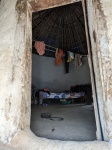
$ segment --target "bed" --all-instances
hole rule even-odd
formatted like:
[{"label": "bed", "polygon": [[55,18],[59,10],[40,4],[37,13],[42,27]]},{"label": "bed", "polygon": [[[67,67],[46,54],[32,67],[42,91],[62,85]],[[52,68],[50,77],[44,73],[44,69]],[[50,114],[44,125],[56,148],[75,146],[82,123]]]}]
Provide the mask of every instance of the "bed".
[{"label": "bed", "polygon": [[42,104],[44,99],[73,99],[81,97],[85,95],[85,92],[76,93],[74,92],[69,92],[55,93],[51,93],[40,91],[39,94],[39,102],[40,100],[39,104]]}]

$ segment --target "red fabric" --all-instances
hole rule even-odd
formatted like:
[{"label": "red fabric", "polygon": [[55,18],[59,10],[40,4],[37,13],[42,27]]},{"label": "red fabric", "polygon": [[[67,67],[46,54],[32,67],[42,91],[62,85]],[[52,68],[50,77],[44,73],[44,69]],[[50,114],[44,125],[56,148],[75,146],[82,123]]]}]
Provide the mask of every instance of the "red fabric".
[{"label": "red fabric", "polygon": [[35,45],[34,46],[36,50],[39,55],[43,55],[45,52],[45,43],[42,41],[35,41]]}]

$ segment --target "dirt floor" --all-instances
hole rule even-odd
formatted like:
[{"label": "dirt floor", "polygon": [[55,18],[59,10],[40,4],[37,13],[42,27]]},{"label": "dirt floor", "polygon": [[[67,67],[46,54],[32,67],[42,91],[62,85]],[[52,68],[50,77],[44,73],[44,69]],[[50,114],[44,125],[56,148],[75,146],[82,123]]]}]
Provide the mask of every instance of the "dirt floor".
[{"label": "dirt floor", "polygon": [[[96,140],[96,129],[94,113],[94,109],[92,105],[78,104],[74,104],[76,105],[65,105],[47,106],[41,106],[33,105],[32,108],[31,126],[31,130],[38,136],[40,137],[44,137],[50,139],[62,140],[66,141],[91,141]],[[65,119],[62,121],[53,121],[49,119],[45,119],[40,117],[41,113],[50,113],[55,117],[62,117]]]},{"label": "dirt floor", "polygon": [[[42,107],[44,106],[39,107],[35,104],[32,108],[32,117],[31,126],[33,131],[35,128],[35,134],[40,135],[36,136],[32,133],[29,127],[27,127],[23,130],[19,131],[14,137],[11,142],[10,145],[4,145],[0,142],[0,150],[63,150],[110,150],[108,142],[97,141],[73,141],[73,138],[79,138],[83,140],[86,139],[90,139],[91,137],[92,140],[96,139],[95,134],[95,124],[93,107],[92,105],[86,106],[88,105],[76,105],[68,106],[70,105],[64,106],[54,106]],[[49,112],[54,116],[59,116],[64,118],[64,120],[62,121],[53,121],[45,119],[41,119],[40,116],[41,112]],[[53,140],[47,139],[48,138],[38,137],[41,136],[45,136],[49,138],[52,138]],[[54,140],[55,139],[60,139],[58,138],[62,139],[60,141],[58,140]],[[70,118],[74,119],[72,120],[74,121],[70,121]],[[53,132],[52,129],[56,129]],[[82,110],[82,113],[79,111]],[[77,131],[76,129],[78,129],[78,133]]]}]

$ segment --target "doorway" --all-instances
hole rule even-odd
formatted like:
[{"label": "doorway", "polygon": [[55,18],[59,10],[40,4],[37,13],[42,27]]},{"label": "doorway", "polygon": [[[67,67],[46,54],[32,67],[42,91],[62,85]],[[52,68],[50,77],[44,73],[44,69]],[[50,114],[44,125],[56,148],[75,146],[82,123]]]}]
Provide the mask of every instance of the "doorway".
[{"label": "doorway", "polygon": [[[20,137],[17,143],[19,147],[20,145],[23,149],[27,148],[36,147],[42,149],[48,146],[48,142],[51,149],[56,145],[54,149],[58,149],[64,146],[64,148],[68,147],[74,149],[80,148],[84,149],[86,146],[89,150],[94,147],[97,149],[101,149],[102,148],[107,149],[109,143],[96,141],[98,142],[67,142],[55,141],[37,137],[31,134],[24,129],[30,126],[30,110],[31,103],[30,105],[31,100],[30,95],[31,94],[30,89],[31,85],[30,81],[31,77],[30,71],[31,61],[31,53],[30,49],[31,35],[31,18],[30,14],[34,10],[34,6],[32,9],[28,2],[28,9],[26,5],[26,0],[23,7],[23,3],[20,5],[21,2],[19,0],[15,10],[15,5],[16,1],[12,2],[11,9],[9,9],[10,3],[6,1],[6,5],[2,3],[1,11],[5,13],[7,19],[2,19],[1,30],[5,38],[1,38],[1,43],[2,43],[1,47],[2,51],[1,63],[2,64],[1,77],[5,78],[1,81],[1,85],[3,92],[1,93],[1,97],[3,100],[0,107],[1,114],[2,120],[1,129],[5,129],[1,131],[1,141],[6,142],[10,141],[19,130],[20,132]],[[109,16],[106,21],[106,16],[102,16],[102,13],[97,13],[103,8],[104,14],[107,10],[107,7],[101,7],[105,5],[105,2],[99,3],[93,2],[88,0],[87,7],[88,12],[87,12],[89,19],[89,24],[92,46],[93,61],[95,70],[95,75],[96,79],[98,99],[101,122],[102,124],[104,133],[102,134],[107,138],[103,139],[109,141],[111,138],[111,94],[111,78],[109,78],[111,75],[111,60],[109,51],[104,50],[108,48],[112,48],[108,42],[107,43],[108,33],[111,30],[107,30],[111,22]],[[39,10],[46,9],[57,6],[65,4],[67,2],[63,1],[58,2],[54,0],[53,3],[50,1],[46,1],[45,5],[40,5],[42,1],[39,1],[39,4],[37,4],[32,0],[34,3],[31,5],[35,4],[35,10]],[[103,45],[104,40],[99,43],[102,37],[102,33],[104,33],[104,38],[106,39],[105,44],[108,43],[106,48]],[[6,23],[9,22],[9,26],[8,28],[9,34],[7,34],[7,30],[4,30],[4,24],[8,24]],[[92,32],[96,37],[96,41],[93,41]],[[6,38],[10,35],[14,35],[15,32],[15,36],[12,36],[12,38]],[[12,12],[12,17],[8,17],[10,13],[7,12]],[[105,23],[110,22],[106,28]],[[3,61],[2,61],[7,59],[5,66]],[[11,103],[11,108],[7,110],[3,108],[9,108]],[[18,18],[15,18],[15,14],[17,14]],[[14,28],[11,28],[12,23],[14,26]],[[6,43],[4,39],[8,39]],[[106,55],[102,55],[104,51]],[[24,139],[27,139],[25,144]],[[26,12],[25,10],[21,8],[26,8]],[[98,18],[95,18],[96,14]],[[91,25],[94,23],[96,25]],[[15,48],[14,44],[16,46],[16,50]],[[41,145],[40,138],[42,142]],[[76,2],[77,0],[72,1]],[[110,13],[110,9],[108,9]],[[108,86],[108,90],[106,89]],[[15,133],[15,129],[17,129]]]},{"label": "doorway", "polygon": [[[84,18],[81,1],[77,3],[71,4],[38,12],[33,12],[33,22],[32,27],[33,35],[32,50],[33,54],[32,59],[33,63],[32,70],[32,111],[31,128],[33,132],[37,135],[41,137],[45,137],[51,139],[66,140],[85,141],[89,141],[96,140],[96,126],[95,122],[94,109],[92,97],[91,83],[90,74],[87,55],[88,55],[87,49],[85,29],[84,22]],[[56,120],[52,121],[41,117],[44,112],[53,116],[62,118],[61,122]],[[56,55],[56,51],[60,49],[63,50],[63,56],[61,56],[61,64],[57,64]],[[38,42],[37,45],[45,43],[45,50],[40,57],[38,46],[36,50],[36,42]],[[69,54],[72,54],[73,58],[68,62],[65,57],[70,58]],[[70,93],[70,97],[59,97],[59,95],[66,95]],[[77,67],[76,61],[77,57],[80,62]],[[75,92],[75,95],[79,94],[81,96],[72,96]],[[40,98],[43,93],[44,97]],[[50,96],[53,94],[55,95],[54,97]],[[45,96],[48,94],[48,97]]]}]

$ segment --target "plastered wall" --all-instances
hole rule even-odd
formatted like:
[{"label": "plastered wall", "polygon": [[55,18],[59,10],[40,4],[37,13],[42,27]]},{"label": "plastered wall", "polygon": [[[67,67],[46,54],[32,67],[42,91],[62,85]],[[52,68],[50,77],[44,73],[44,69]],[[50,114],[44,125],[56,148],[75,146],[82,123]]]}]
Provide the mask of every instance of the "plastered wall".
[{"label": "plastered wall", "polygon": [[30,47],[31,33],[31,22],[29,22],[29,20],[31,21],[31,17],[29,11],[30,6],[26,5],[26,1],[21,2],[16,0],[11,0],[9,1],[4,0],[0,1],[0,36],[0,69],[0,102],[0,141],[7,143],[11,141],[11,140],[17,132],[21,130],[25,127],[30,125],[30,101],[31,93],[28,91],[31,91],[30,88],[29,84],[31,84],[31,51]]},{"label": "plastered wall", "polygon": [[78,68],[76,68],[74,62],[72,61],[69,65],[69,73],[65,74],[65,66],[63,62],[62,65],[58,66],[55,65],[55,58],[52,58],[43,56],[39,56],[35,54],[33,54],[32,59],[32,82],[37,88],[38,89],[49,88],[51,91],[56,92],[61,92],[66,90],[70,90],[70,87],[76,85],[87,84],[91,84],[90,77],[90,72],[88,63],[88,59],[87,57],[83,57],[82,60],[82,66]]}]

